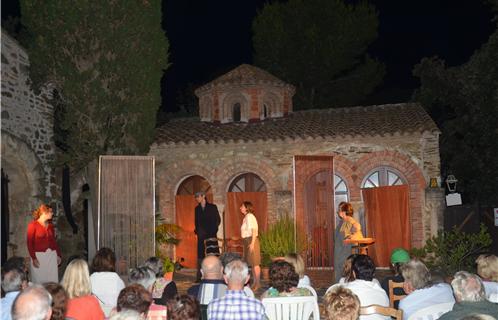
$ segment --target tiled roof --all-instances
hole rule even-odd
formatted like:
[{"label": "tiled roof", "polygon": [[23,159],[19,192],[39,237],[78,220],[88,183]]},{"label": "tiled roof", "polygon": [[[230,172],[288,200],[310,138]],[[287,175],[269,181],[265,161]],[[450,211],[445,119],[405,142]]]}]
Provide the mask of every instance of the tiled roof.
[{"label": "tiled roof", "polygon": [[286,87],[294,88],[293,86],[285,82],[274,76],[266,71],[254,66],[246,64],[243,64],[223,75],[204,85],[200,87],[196,90],[196,94],[209,89],[217,85],[245,85],[266,84],[270,84],[276,86],[283,87],[288,86]]},{"label": "tiled roof", "polygon": [[434,122],[420,105],[409,103],[362,107],[358,107],[302,111],[294,112],[285,117],[250,123],[237,123],[219,124],[207,122],[202,122],[197,118],[174,119],[166,123],[156,130],[155,143],[160,144],[222,142],[237,142],[317,138],[324,138],[366,136],[385,136],[399,134],[421,133],[426,131],[433,132],[440,132]]}]

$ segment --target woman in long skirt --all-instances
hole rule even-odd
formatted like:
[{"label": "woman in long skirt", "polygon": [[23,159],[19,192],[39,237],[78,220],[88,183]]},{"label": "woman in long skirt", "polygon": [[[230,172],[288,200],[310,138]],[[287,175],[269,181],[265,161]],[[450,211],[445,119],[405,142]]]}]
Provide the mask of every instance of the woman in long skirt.
[{"label": "woman in long skirt", "polygon": [[260,286],[260,262],[261,264],[260,245],[258,235],[258,224],[255,216],[254,215],[254,211],[252,203],[248,201],[244,201],[239,209],[244,216],[241,228],[241,237],[243,238],[244,248],[244,257],[248,264],[248,265],[252,267],[253,281],[252,291],[256,291]]}]

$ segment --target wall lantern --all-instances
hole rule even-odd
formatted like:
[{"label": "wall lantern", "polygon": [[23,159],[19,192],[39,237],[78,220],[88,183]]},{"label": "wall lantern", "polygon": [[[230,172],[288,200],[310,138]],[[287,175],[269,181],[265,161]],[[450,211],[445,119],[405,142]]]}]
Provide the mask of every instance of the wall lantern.
[{"label": "wall lantern", "polygon": [[447,185],[449,192],[452,193],[456,192],[456,188],[458,180],[456,179],[454,175],[448,175],[445,181]]}]

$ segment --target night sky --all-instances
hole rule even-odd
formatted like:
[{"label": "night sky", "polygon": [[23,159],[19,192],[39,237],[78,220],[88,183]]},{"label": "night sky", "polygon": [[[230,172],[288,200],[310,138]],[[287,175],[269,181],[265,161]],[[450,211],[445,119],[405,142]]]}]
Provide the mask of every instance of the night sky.
[{"label": "night sky", "polygon": [[[379,16],[378,38],[368,50],[371,55],[386,64],[387,72],[384,83],[364,104],[372,104],[401,102],[409,99],[413,91],[419,84],[412,74],[413,66],[423,58],[437,55],[445,60],[451,66],[465,63],[474,51],[486,42],[495,27],[491,10],[480,0],[462,0],[458,1],[444,0],[405,0],[401,1],[383,0],[370,0],[377,9]],[[177,91],[185,87],[189,83],[197,86],[207,82],[237,66],[242,63],[252,63],[251,24],[254,17],[266,1],[260,0],[167,0],[163,1],[164,19],[163,25],[170,43],[170,66],[163,81],[164,96],[163,107],[166,111],[176,111],[175,100]],[[19,15],[18,1],[2,1],[2,18],[12,15]]]}]

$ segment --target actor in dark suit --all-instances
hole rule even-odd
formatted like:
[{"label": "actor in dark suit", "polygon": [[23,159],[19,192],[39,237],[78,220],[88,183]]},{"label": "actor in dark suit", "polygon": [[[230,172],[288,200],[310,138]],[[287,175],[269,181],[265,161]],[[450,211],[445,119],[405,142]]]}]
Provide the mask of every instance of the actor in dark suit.
[{"label": "actor in dark suit", "polygon": [[205,192],[195,192],[195,199],[198,204],[195,209],[195,232],[197,236],[197,248],[198,270],[197,277],[199,281],[201,277],[200,270],[201,262],[205,256],[204,251],[204,240],[210,238],[216,238],[217,236],[218,229],[221,219],[216,205],[207,202]]}]

